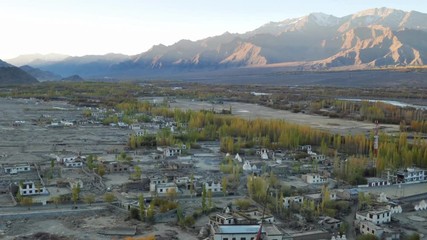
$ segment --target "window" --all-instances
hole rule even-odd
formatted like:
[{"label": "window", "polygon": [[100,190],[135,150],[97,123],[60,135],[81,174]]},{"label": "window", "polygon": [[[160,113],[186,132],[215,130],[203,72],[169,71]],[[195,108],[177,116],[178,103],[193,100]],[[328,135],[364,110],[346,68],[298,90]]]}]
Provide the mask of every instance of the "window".
[{"label": "window", "polygon": [[240,238],[240,240],[247,240],[245,239],[247,238],[244,237]]},{"label": "window", "polygon": [[237,239],[233,237],[232,240],[236,240]]},{"label": "window", "polygon": [[223,238],[223,240],[228,240],[228,238]]}]

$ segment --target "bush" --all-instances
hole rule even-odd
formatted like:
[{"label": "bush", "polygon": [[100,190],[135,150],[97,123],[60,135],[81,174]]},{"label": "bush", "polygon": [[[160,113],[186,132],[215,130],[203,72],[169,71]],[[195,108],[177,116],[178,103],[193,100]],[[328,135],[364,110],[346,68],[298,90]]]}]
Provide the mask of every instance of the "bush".
[{"label": "bush", "polygon": [[140,213],[139,215],[139,210],[136,208],[131,208],[130,211],[130,218],[133,219],[141,220]]}]

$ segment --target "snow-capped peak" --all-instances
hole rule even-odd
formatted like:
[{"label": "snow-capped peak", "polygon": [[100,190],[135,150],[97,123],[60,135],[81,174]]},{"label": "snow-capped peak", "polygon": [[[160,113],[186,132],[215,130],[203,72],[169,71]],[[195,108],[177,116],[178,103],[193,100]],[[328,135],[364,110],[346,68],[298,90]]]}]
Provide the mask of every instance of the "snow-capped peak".
[{"label": "snow-capped peak", "polygon": [[338,24],[339,18],[336,17],[332,15],[328,15],[323,13],[313,13],[308,16],[308,17],[316,23],[317,25],[322,26],[333,26],[337,24]]}]

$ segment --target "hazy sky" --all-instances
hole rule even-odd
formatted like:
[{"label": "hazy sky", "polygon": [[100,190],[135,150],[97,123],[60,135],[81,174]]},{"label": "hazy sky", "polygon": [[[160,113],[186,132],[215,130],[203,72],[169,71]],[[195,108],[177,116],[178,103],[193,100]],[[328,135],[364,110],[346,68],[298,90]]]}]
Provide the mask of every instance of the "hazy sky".
[{"label": "hazy sky", "polygon": [[80,55],[114,53],[136,54],[148,50],[152,45],[161,44],[169,45],[181,39],[198,40],[209,36],[218,35],[227,31],[242,33],[256,28],[270,21],[279,21],[289,18],[304,16],[312,12],[322,12],[338,16],[342,16],[366,9],[378,7],[390,7],[409,11],[414,10],[427,13],[427,1],[423,0],[278,0],[212,0],[208,1],[202,0],[0,0],[0,28],[2,32],[0,39],[0,59],[5,59],[28,53],[62,53],[76,56]]}]

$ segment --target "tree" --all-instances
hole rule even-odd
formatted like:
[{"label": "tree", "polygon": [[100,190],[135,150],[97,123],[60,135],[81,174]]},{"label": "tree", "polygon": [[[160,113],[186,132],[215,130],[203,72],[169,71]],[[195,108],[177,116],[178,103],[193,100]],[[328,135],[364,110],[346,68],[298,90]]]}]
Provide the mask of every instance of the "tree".
[{"label": "tree", "polygon": [[151,201],[151,202],[147,211],[147,221],[152,222],[154,222],[155,218],[154,220],[154,207],[155,209],[154,201]]},{"label": "tree", "polygon": [[115,201],[116,198],[114,194],[110,192],[108,192],[104,194],[104,201],[110,204],[114,201]]},{"label": "tree", "polygon": [[212,195],[212,191],[210,188],[208,192],[207,191],[208,203],[208,208],[211,209],[213,208]]},{"label": "tree", "polygon": [[174,201],[175,200],[177,196],[177,192],[175,188],[170,188],[169,190],[168,188],[167,194],[166,192],[167,197],[170,201]]},{"label": "tree", "polygon": [[179,204],[177,207],[177,220],[179,225],[182,226],[183,226],[184,222],[184,216],[182,208]]},{"label": "tree", "polygon": [[105,175],[106,170],[104,165],[103,164],[99,164],[97,170],[97,174],[102,177]]},{"label": "tree", "polygon": [[228,182],[227,178],[224,176],[222,179],[222,184],[221,182],[222,189],[222,191],[224,195],[225,197],[227,193],[227,188]]},{"label": "tree", "polygon": [[51,200],[55,205],[56,208],[58,208],[58,204],[61,203],[61,197],[58,195],[54,196],[51,198]]},{"label": "tree", "polygon": [[194,174],[191,174],[190,181],[190,190],[191,198],[195,192],[194,187]]},{"label": "tree", "polygon": [[20,203],[23,205],[28,207],[28,209],[29,211],[33,203],[33,199],[30,197],[23,197]]},{"label": "tree", "polygon": [[91,204],[95,202],[95,195],[93,194],[88,194],[84,196],[84,199],[85,203],[89,204],[91,207]]},{"label": "tree", "polygon": [[207,208],[206,201],[207,193],[205,185],[203,185],[202,192],[202,208],[203,212],[206,212]]},{"label": "tree", "polygon": [[51,166],[50,175],[50,179],[54,178],[53,177],[53,173],[55,165],[55,160],[53,159],[51,159]]},{"label": "tree", "polygon": [[369,234],[364,234],[362,235],[358,237],[357,236],[357,240],[378,240],[380,239],[375,236],[376,235]]},{"label": "tree", "polygon": [[238,199],[234,201],[236,202],[235,203],[240,210],[245,210],[250,209],[248,208],[252,205],[251,204],[250,200],[246,199]]},{"label": "tree", "polygon": [[134,180],[139,180],[141,179],[142,171],[140,167],[139,166],[135,166],[134,169],[134,173],[132,173],[131,178]]},{"label": "tree", "polygon": [[406,238],[404,239],[407,240],[420,240],[421,239],[419,234],[418,233],[414,233],[410,235]]},{"label": "tree", "polygon": [[79,198],[79,195],[81,191],[80,185],[78,182],[76,185],[75,184],[71,190],[72,192],[72,199],[74,203],[74,205],[76,205]]},{"label": "tree", "polygon": [[139,209],[139,213],[141,221],[143,221],[145,218],[145,202],[143,194],[141,193],[138,198]]}]

